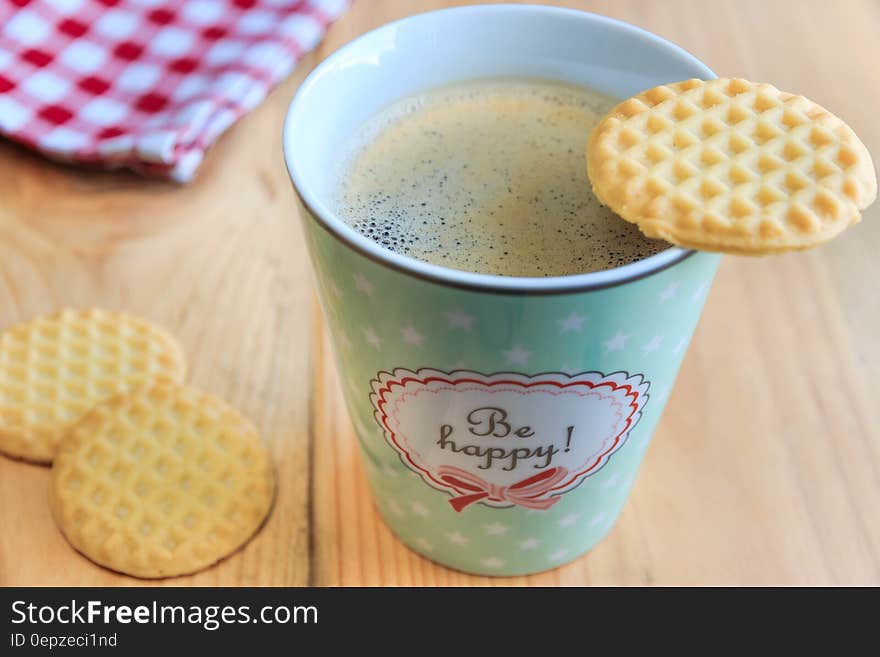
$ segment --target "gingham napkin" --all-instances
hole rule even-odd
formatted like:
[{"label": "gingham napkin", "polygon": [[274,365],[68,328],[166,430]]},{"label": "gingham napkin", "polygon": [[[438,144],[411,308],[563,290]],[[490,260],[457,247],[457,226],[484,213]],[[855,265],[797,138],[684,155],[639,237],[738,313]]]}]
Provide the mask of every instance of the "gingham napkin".
[{"label": "gingham napkin", "polygon": [[0,0],[0,134],[57,159],[115,167],[128,167],[141,172],[184,181],[191,179],[208,148],[232,123],[263,100],[271,88],[290,72],[298,59],[320,41],[328,24],[345,12],[347,0]]}]

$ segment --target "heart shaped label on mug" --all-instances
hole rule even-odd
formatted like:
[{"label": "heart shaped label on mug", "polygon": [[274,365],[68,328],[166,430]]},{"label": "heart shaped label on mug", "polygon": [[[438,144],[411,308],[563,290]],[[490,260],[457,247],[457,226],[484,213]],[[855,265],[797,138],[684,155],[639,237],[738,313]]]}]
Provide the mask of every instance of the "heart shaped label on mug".
[{"label": "heart shaped label on mug", "polygon": [[450,505],[459,512],[475,502],[498,508],[518,506],[539,510],[548,509],[586,477],[598,471],[624,441],[641,416],[650,384],[642,375],[619,372],[605,375],[594,371],[575,375],[548,373],[531,376],[514,373],[483,374],[462,370],[447,373],[432,369],[409,370],[400,368],[391,373],[381,372],[373,382],[371,398],[376,417],[390,445],[400,454],[402,461],[430,485],[451,494]]}]

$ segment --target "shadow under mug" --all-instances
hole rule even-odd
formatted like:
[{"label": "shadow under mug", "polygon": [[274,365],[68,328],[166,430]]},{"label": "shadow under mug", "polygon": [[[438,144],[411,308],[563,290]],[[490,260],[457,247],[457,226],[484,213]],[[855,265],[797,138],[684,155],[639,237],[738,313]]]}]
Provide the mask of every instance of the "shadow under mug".
[{"label": "shadow under mug", "polygon": [[435,86],[483,77],[522,76],[567,81],[622,99],[666,81],[716,77],[705,65],[678,47],[639,28],[600,16],[561,8],[519,5],[486,5],[425,13],[380,27],[330,55],[304,82],[290,106],[284,130],[284,155],[295,191],[343,388],[375,502],[386,523],[407,546],[435,561],[467,572],[491,575],[518,575],[554,568],[591,549],[611,528],[625,502],[684,355],[718,265],[719,256],[674,248],[617,269],[562,277],[532,278],[501,277],[451,270],[389,252],[345,225],[331,206],[335,175],[345,140],[366,120],[394,100]]}]

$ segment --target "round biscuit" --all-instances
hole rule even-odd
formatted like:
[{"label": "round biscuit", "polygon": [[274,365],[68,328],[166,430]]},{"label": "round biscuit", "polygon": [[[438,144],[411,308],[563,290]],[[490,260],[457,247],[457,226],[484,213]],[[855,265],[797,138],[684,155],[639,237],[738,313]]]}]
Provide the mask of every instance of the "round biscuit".
[{"label": "round biscuit", "polygon": [[269,454],[251,423],[225,402],[194,388],[161,383],[101,403],[72,428],[58,450],[51,473],[50,506],[59,528],[73,547],[93,561],[112,570],[142,578],[160,578],[192,573],[207,567],[237,550],[257,532],[269,513],[274,497],[274,475]]},{"label": "round biscuit", "polygon": [[587,148],[587,170],[595,195],[622,218],[638,225],[646,236],[665,240],[679,246],[710,251],[756,255],[809,248],[827,241],[861,218],[860,211],[873,202],[877,193],[876,173],[868,150],[847,124],[814,102],[768,85],[740,79],[721,78],[707,81],[693,79],[649,89],[615,106],[592,131]]},{"label": "round biscuit", "polygon": [[186,363],[183,351],[177,340],[161,328],[142,319],[123,313],[97,309],[83,310],[66,309],[49,316],[37,318],[10,328],[0,334],[0,451],[10,456],[40,463],[49,463],[65,431],[100,401],[159,379],[182,382],[186,375]]}]

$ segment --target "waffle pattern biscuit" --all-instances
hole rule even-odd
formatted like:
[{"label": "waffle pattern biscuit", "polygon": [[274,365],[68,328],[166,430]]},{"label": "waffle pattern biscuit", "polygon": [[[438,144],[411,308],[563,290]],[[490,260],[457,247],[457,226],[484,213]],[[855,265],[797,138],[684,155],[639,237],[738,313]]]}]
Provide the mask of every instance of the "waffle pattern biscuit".
[{"label": "waffle pattern biscuit", "polygon": [[709,81],[691,80],[655,87],[619,104],[594,128],[587,149],[588,173],[596,196],[624,219],[637,224],[646,236],[664,239],[679,246],[730,253],[763,254],[808,248],[831,239],[849,225],[860,220],[860,212],[874,200],[877,190],[875,170],[866,147],[845,123],[809,99],[780,91],[772,86],[739,79],[718,79]]},{"label": "waffle pattern biscuit", "polygon": [[63,433],[98,402],[159,378],[182,381],[187,373],[183,351],[175,339],[161,329],[141,319],[120,313],[101,310],[64,310],[56,314],[18,325],[0,334],[0,452],[35,462],[50,462]]},{"label": "waffle pattern biscuit", "polygon": [[159,384],[105,401],[75,425],[60,446],[53,465],[50,498],[53,513],[62,532],[76,549],[97,563],[120,572],[144,578],[158,578],[191,573],[207,567],[238,549],[259,529],[270,509],[274,494],[274,477],[269,455],[252,425],[229,405],[196,389],[170,384]]}]

